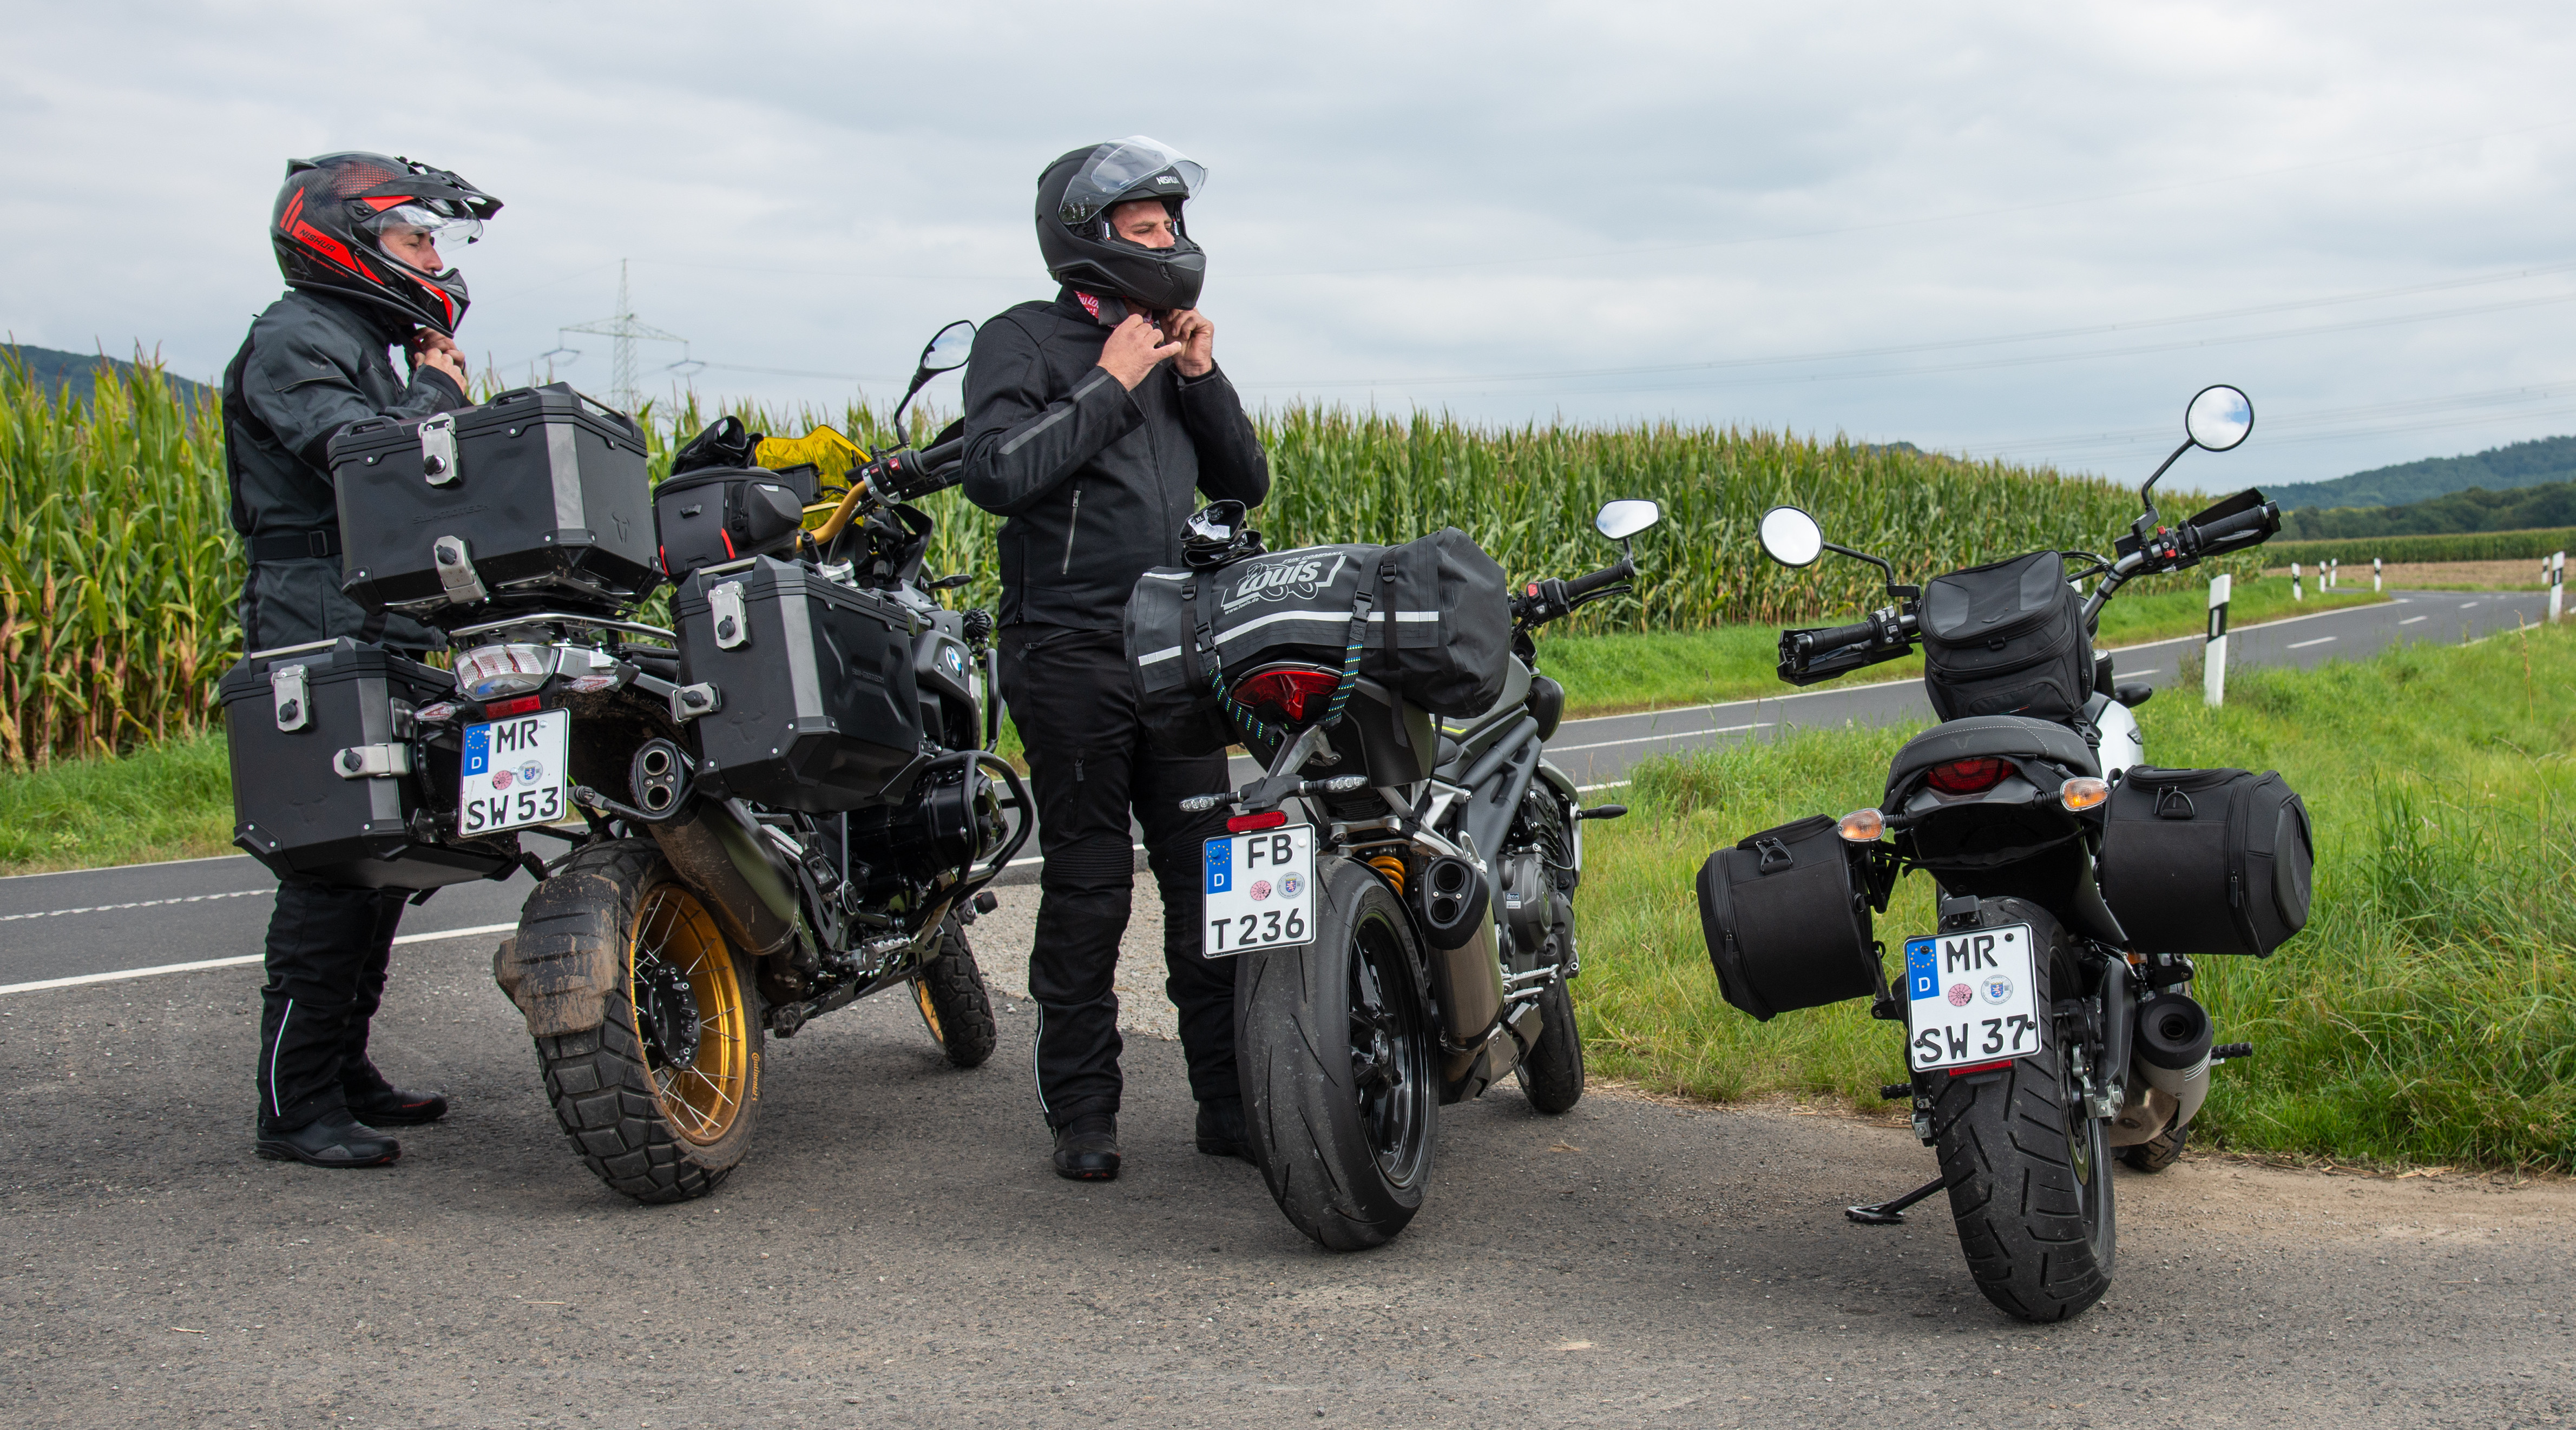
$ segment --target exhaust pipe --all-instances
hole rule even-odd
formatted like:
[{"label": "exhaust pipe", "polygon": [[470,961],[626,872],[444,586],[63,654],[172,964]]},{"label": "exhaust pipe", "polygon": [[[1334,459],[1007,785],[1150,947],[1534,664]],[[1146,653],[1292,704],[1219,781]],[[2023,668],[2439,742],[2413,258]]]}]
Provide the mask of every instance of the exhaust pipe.
[{"label": "exhaust pipe", "polygon": [[650,834],[681,878],[702,894],[725,936],[751,957],[762,958],[786,951],[795,944],[800,918],[796,894],[754,835],[726,803],[702,799],[687,818],[647,825]]},{"label": "exhaust pipe", "polygon": [[1452,1047],[1477,1048],[1503,1009],[1504,989],[1491,912],[1490,884],[1485,873],[1461,857],[1443,856],[1429,860],[1408,889],[1421,929],[1432,950],[1431,963],[1446,1041]]},{"label": "exhaust pipe", "polygon": [[2185,993],[2167,991],[2141,1002],[2136,1013],[2133,1041],[2135,1074],[2148,1086],[2171,1097],[2177,1106],[2171,1120],[2174,1126],[2187,1126],[2200,1108],[2208,1091],[2214,1028],[2204,1008]]}]

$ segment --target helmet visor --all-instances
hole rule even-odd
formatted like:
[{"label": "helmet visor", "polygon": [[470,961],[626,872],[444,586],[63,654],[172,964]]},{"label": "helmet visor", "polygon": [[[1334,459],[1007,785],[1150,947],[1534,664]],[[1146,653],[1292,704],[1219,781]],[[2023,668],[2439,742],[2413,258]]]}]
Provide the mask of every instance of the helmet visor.
[{"label": "helmet visor", "polygon": [[1066,187],[1058,216],[1070,227],[1085,225],[1117,202],[1150,198],[1188,199],[1202,192],[1207,180],[1207,169],[1166,144],[1141,135],[1099,145]]},{"label": "helmet visor", "polygon": [[452,251],[479,240],[483,223],[474,217],[445,214],[422,203],[403,203],[386,209],[365,224],[380,250],[388,256],[420,272],[438,276],[441,250]]}]

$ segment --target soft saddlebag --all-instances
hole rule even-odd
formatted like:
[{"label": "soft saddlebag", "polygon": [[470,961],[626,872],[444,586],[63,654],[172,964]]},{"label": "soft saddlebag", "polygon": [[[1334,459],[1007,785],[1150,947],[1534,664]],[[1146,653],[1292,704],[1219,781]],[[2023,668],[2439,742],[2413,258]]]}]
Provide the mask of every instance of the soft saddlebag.
[{"label": "soft saddlebag", "polygon": [[923,754],[920,700],[914,663],[915,616],[880,592],[846,586],[800,564],[757,556],[748,562],[700,569],[680,586],[671,603],[682,664],[674,714],[691,723],[699,752],[699,788],[779,808],[823,814],[901,799]]},{"label": "soft saddlebag", "polygon": [[802,529],[804,499],[798,488],[774,473],[756,468],[715,467],[693,470],[667,478],[653,491],[653,514],[661,572],[676,585],[701,567],[734,562],[753,555],[787,556],[793,553]]},{"label": "soft saddlebag", "polygon": [[418,741],[411,716],[417,708],[454,696],[453,675],[375,646],[346,639],[256,654],[236,664],[222,679],[236,818],[235,843],[281,877],[303,877],[345,886],[421,890],[474,879],[504,877],[521,862],[516,836],[444,843],[459,783],[460,753]]},{"label": "soft saddlebag", "polygon": [[332,439],[328,453],[337,493],[346,591],[368,609],[394,609],[436,620],[444,610],[511,598],[597,611],[624,606],[649,595],[660,584],[643,432],[630,418],[558,384],[505,392],[488,403],[415,421],[373,418],[354,423]]},{"label": "soft saddlebag", "polygon": [[1489,708],[1498,697],[1509,667],[1510,596],[1502,569],[1461,530],[1447,528],[1400,546],[1347,545],[1314,547],[1257,556],[1209,572],[1163,567],[1144,573],[1126,610],[1126,638],[1145,723],[1168,747],[1199,754],[1221,747],[1233,739],[1220,715],[1219,686],[1261,664],[1289,660],[1340,669],[1357,619],[1362,651],[1359,673],[1433,715],[1464,716]]},{"label": "soft saddlebag", "polygon": [[1699,873],[1697,887],[1704,935],[1724,998],[1739,1009],[1765,1022],[1779,1013],[1876,994],[1883,978],[1873,940],[1862,853],[1840,837],[1834,817],[1818,815],[1750,835],[1734,847],[1713,852]]},{"label": "soft saddlebag", "polygon": [[2312,889],[2313,851],[2309,821],[2303,802],[2276,771],[2257,775],[2241,769],[2177,770],[2134,765],[2123,772],[2111,795],[2097,876],[2102,895],[2134,946],[2143,953],[2267,955],[2302,929],[2307,920]]},{"label": "soft saddlebag", "polygon": [[2095,682],[2094,661],[2083,615],[2083,599],[2065,578],[2063,556],[2052,550],[1938,576],[1927,585],[1919,609],[1927,695],[1944,722],[1970,716],[2011,714],[2069,723],[2081,716]]}]

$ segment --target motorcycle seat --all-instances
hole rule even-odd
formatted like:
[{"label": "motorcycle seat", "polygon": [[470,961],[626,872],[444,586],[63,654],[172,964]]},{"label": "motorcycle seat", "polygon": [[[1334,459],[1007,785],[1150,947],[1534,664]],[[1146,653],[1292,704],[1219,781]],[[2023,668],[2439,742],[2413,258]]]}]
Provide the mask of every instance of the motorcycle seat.
[{"label": "motorcycle seat", "polygon": [[2079,735],[2066,725],[2026,716],[1994,715],[1968,717],[1940,724],[1910,739],[1892,761],[1886,788],[1891,795],[1934,766],[1961,759],[1999,756],[2038,757],[2078,775],[2099,776],[2100,768],[2097,752]]}]

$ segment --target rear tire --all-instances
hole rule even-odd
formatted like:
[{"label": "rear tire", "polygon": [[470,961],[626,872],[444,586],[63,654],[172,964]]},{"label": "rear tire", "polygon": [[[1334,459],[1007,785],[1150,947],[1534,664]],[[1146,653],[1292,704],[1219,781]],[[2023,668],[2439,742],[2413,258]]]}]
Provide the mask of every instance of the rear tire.
[{"label": "rear tire", "polygon": [[980,1066],[993,1052],[999,1038],[988,989],[963,926],[953,916],[942,923],[939,955],[913,979],[913,998],[929,1032],[949,1062],[960,1069]]},{"label": "rear tire", "polygon": [[[1993,1071],[1955,1078],[1931,1073],[1936,1141],[1960,1245],[1979,1290],[1998,1308],[2025,1321],[2052,1322],[2073,1317],[2100,1300],[2111,1284],[2116,1248],[2113,1184],[2103,1122],[2088,1116],[2072,1077],[2060,1019],[2042,1017],[2042,1051]],[[2035,959],[2036,1007],[2053,1008],[2053,988],[2075,986],[2074,941],[2048,914],[2019,900],[1987,900],[1989,923],[2026,922],[2049,937],[2048,957]]]},{"label": "rear tire", "polygon": [[1382,1245],[1402,1231],[1422,1205],[1432,1167],[1438,1102],[1436,1039],[1423,989],[1423,964],[1409,916],[1377,873],[1353,860],[1329,855],[1317,861],[1316,937],[1310,943],[1246,953],[1236,981],[1237,1061],[1253,1155],[1278,1206],[1294,1225],[1328,1250],[1356,1250]]},{"label": "rear tire", "polygon": [[2121,1160],[2134,1171],[2150,1175],[2162,1172],[2179,1160],[2187,1141],[2188,1127],[2168,1125],[2164,1130],[2146,1142],[2130,1146],[2121,1150]]},{"label": "rear tire", "polygon": [[1578,1103],[1585,1089],[1584,1055],[1568,987],[1562,979],[1552,981],[1537,1001],[1543,1030],[1514,1072],[1531,1107],[1550,1115],[1565,1113]]},{"label": "rear tire", "polygon": [[614,969],[600,1026],[577,1033],[535,1039],[549,1100],[573,1150],[607,1187],[643,1203],[671,1203],[714,1192],[746,1154],[757,1119],[764,1034],[754,966],[727,943],[705,906],[648,841],[624,839],[581,848],[532,898],[521,923],[522,938],[539,923],[578,940],[609,937]]}]

